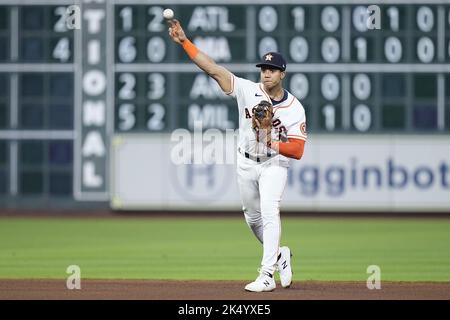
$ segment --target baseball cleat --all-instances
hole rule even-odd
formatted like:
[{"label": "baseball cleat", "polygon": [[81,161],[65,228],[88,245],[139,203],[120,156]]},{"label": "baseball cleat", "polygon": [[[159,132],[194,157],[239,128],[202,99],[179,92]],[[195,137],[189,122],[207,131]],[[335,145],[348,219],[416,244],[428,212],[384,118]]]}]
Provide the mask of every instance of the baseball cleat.
[{"label": "baseball cleat", "polygon": [[292,274],[293,274],[291,266],[291,260],[292,254],[289,248],[285,246],[280,248],[280,257],[277,262],[277,268],[279,272],[281,284],[283,288],[289,288],[292,282]]},{"label": "baseball cleat", "polygon": [[273,275],[267,272],[261,270],[260,274],[255,281],[250,283],[245,286],[245,290],[247,291],[254,292],[265,292],[272,291],[276,288],[276,284]]}]

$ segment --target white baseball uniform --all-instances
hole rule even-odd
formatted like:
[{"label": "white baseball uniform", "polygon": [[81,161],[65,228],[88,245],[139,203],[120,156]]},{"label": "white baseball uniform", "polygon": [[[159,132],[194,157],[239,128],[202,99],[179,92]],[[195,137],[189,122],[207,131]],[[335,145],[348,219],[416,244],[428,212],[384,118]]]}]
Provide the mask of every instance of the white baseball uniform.
[{"label": "white baseball uniform", "polygon": [[280,203],[287,179],[287,171],[290,159],[256,141],[256,137],[252,127],[252,110],[261,100],[266,100],[272,103],[274,113],[273,122],[272,139],[283,141],[287,141],[287,138],[306,140],[306,118],[303,106],[295,97],[286,90],[284,98],[280,102],[272,101],[265,91],[262,83],[257,83],[232,75],[232,91],[226,94],[236,98],[239,110],[239,133],[237,171],[238,181],[246,222],[263,246],[262,270],[274,274],[280,245],[281,227],[279,209]]}]

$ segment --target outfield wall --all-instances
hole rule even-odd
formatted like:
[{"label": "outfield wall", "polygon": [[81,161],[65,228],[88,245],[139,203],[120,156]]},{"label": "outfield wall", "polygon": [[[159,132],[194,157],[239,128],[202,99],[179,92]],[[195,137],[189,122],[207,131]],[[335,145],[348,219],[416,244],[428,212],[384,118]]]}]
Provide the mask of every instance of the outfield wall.
[{"label": "outfield wall", "polygon": [[[450,211],[450,136],[355,135],[325,136],[317,135],[309,138],[302,161],[292,161],[281,209],[291,211],[418,211],[423,212]],[[196,146],[192,155],[180,152],[180,136],[163,135],[132,135],[116,135],[111,145],[111,207],[118,210],[170,209],[175,210],[240,210],[240,200],[235,171],[235,139],[227,137],[221,152],[216,152],[216,160],[207,164],[212,149],[208,149],[207,135],[192,136],[187,144],[184,138],[184,145]],[[199,163],[186,164],[178,163],[186,159]]]}]

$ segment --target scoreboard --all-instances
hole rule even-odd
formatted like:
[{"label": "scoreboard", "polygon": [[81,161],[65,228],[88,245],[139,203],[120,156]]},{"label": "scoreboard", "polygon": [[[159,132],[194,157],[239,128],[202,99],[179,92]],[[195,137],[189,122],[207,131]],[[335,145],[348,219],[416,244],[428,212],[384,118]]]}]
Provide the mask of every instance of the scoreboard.
[{"label": "scoreboard", "polygon": [[[178,128],[193,130],[196,122],[201,120],[203,128],[238,129],[237,102],[222,93],[217,84],[194,65],[180,47],[171,41],[161,12],[167,7],[171,7],[191,40],[203,51],[238,76],[258,81],[260,71],[254,65],[266,51],[280,51],[288,61],[285,87],[301,101],[306,111],[309,135],[364,134],[449,134],[450,127],[450,1],[408,1],[400,0],[369,2],[345,0],[325,1],[237,1],[183,1],[114,0],[106,1],[28,0],[24,1],[0,0],[0,201],[17,201],[24,196],[45,203],[52,199],[107,201],[109,197],[108,151],[112,135],[121,133],[167,134]],[[76,22],[73,28],[67,22],[71,19]],[[367,9],[375,4],[375,11]],[[374,25],[367,24],[371,17]]]},{"label": "scoreboard", "polygon": [[24,198],[32,199],[31,205],[37,202],[47,203],[52,198],[59,199],[72,198],[73,170],[74,110],[74,32],[67,29],[63,16],[65,7],[60,5],[48,6],[39,1],[34,2],[40,5],[19,5],[24,1],[0,1],[0,201],[2,207],[19,203]]},{"label": "scoreboard", "polygon": [[[253,64],[267,51],[281,51],[288,60],[286,86],[305,106],[309,131],[327,133],[346,132],[373,133],[410,132],[414,131],[441,132],[450,128],[449,102],[450,40],[450,6],[443,1],[408,4],[404,1],[387,1],[380,3],[380,29],[368,29],[368,5],[357,1],[337,1],[319,5],[312,1],[300,1],[274,5],[261,2],[242,3],[235,1],[222,4],[171,5],[188,35],[199,48],[238,75],[255,80],[260,76]],[[162,15],[165,4],[140,5],[131,4],[119,4],[115,6],[116,80],[116,131],[169,131],[179,127],[191,129],[195,120],[202,120],[205,127],[237,128],[237,117],[235,103],[221,94],[215,84],[190,63],[185,53],[169,39]]]}]

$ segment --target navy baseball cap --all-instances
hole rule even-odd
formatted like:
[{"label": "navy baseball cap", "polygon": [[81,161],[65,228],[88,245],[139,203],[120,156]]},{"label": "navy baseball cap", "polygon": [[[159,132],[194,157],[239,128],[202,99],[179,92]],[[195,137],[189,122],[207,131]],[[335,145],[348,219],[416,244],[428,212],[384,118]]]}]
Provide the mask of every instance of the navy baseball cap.
[{"label": "navy baseball cap", "polygon": [[267,52],[262,58],[261,62],[256,65],[256,67],[262,67],[264,66],[271,67],[285,71],[286,69],[286,61],[282,55],[280,53],[276,52]]}]

